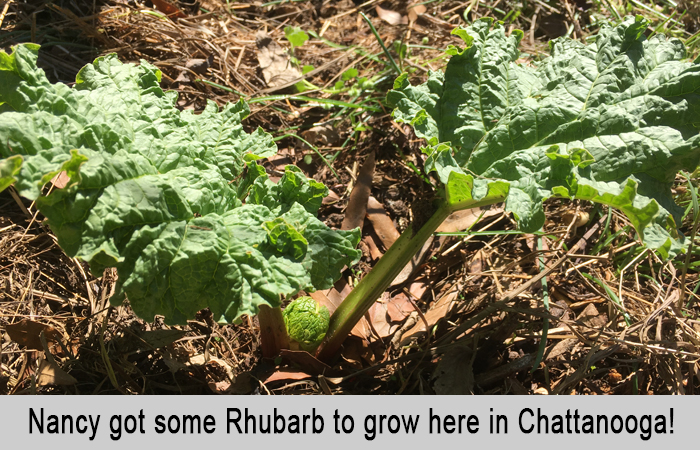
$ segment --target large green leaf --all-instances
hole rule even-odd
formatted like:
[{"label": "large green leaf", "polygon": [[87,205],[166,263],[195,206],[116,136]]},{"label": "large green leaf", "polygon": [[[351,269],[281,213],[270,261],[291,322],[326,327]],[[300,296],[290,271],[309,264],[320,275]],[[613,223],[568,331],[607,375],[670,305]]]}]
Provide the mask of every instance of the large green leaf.
[{"label": "large green leaf", "polygon": [[520,31],[507,36],[502,25],[486,18],[454,31],[464,40],[465,48],[448,48],[451,58],[444,73],[432,72],[427,83],[411,87],[405,75],[398,78],[387,99],[395,105],[394,117],[398,121],[413,124],[417,135],[428,140],[426,169],[436,171],[446,187],[448,199],[456,208],[504,200],[508,211],[512,211],[523,230],[534,231],[544,223],[542,201],[553,196],[591,200],[622,209],[649,246],[668,256],[680,249],[676,227],[682,213],[671,197],[671,184],[678,170],[694,170],[700,156],[700,64],[685,61],[685,48],[679,40],[658,35],[646,40],[647,22],[640,17],[629,18],[616,27],[603,27],[591,45],[563,38],[550,42],[551,55],[537,64],[518,63]]},{"label": "large green leaf", "polygon": [[[250,112],[244,102],[226,105],[221,111],[211,102],[200,115],[178,110],[174,105],[178,94],[160,89],[160,70],[144,61],[138,66],[120,63],[114,54],[99,58],[79,72],[74,88],[49,82],[37,65],[38,46],[17,46],[11,55],[0,53],[0,138],[0,190],[13,183],[22,196],[35,200],[67,254],[85,259],[98,277],[107,266],[118,268],[118,285],[112,302],[117,304],[126,296],[137,315],[147,319],[161,313],[169,323],[182,323],[207,306],[218,317],[231,321],[243,314],[256,314],[259,304],[280,305],[280,295],[330,287],[344,266],[358,260],[359,231],[332,231],[315,217],[327,190],[322,184],[307,179],[296,167],[288,167],[280,183],[274,184],[254,161],[277,152],[271,137],[259,129],[248,135],[240,122]],[[71,178],[66,188],[41,196],[43,185],[62,170]],[[242,176],[247,162],[249,170]]]}]

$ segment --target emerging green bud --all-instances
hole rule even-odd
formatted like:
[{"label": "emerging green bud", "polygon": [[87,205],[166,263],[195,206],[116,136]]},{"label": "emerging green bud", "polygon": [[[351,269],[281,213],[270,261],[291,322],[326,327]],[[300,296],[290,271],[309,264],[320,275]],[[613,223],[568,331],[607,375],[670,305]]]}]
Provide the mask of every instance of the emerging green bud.
[{"label": "emerging green bud", "polygon": [[309,352],[313,352],[322,342],[329,328],[330,314],[327,307],[320,305],[310,297],[300,297],[293,301],[284,309],[283,314],[284,321],[290,339],[296,342],[302,350]]}]

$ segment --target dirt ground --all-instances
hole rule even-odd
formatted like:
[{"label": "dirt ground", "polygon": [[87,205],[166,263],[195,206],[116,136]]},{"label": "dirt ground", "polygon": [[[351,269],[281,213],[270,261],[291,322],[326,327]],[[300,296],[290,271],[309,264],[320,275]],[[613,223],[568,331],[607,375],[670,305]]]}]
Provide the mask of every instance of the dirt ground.
[{"label": "dirt ground", "polygon": [[[623,394],[693,394],[700,386],[697,251],[666,262],[642,246],[625,215],[588,203],[547,201],[544,236],[516,233],[515,221],[498,206],[451,217],[440,231],[470,230],[481,232],[469,235],[437,234],[355,328],[337,359],[328,365],[304,353],[287,351],[275,359],[262,358],[257,317],[245,317],[240,325],[219,325],[205,309],[186,326],[166,326],[158,316],[152,323],[137,318],[127,306],[111,307],[108,300],[117,275],[109,270],[96,280],[85,263],[65,255],[35,207],[11,188],[0,193],[0,393],[151,394]],[[351,286],[369,270],[411,221],[420,221],[422,209],[434,195],[436,179],[424,173],[421,143],[409,126],[394,123],[383,99],[396,78],[375,35],[359,13],[364,12],[415,85],[446,64],[444,48],[459,41],[450,31],[479,17],[493,17],[525,32],[521,47],[525,59],[546,53],[548,40],[565,35],[581,40],[594,33],[602,21],[635,11],[647,15],[659,30],[678,36],[697,54],[699,23],[697,5],[643,2],[652,12],[626,1],[550,0],[428,1],[417,5],[401,0],[280,1],[172,0],[144,1],[4,1],[0,2],[0,46],[6,51],[20,42],[41,43],[40,64],[53,82],[72,83],[78,70],[98,56],[116,52],[124,62],[148,61],[163,71],[162,87],[179,92],[178,108],[201,110],[209,100],[221,105],[243,98],[250,102],[249,131],[259,126],[274,136],[281,152],[264,163],[272,176],[292,163],[331,189],[319,216],[330,226],[340,228],[347,216],[363,227],[362,260],[322,296],[332,300],[344,297]],[[284,27],[296,27],[308,33],[308,40],[290,51],[300,67],[313,66],[306,75],[307,90],[295,98],[295,84],[273,79],[261,68],[260,53],[279,47],[285,56],[290,46]],[[691,198],[687,179],[679,177],[675,190],[678,204],[688,206]],[[371,191],[369,203],[349,209],[349,198],[363,186]],[[691,236],[690,214],[680,231]],[[614,303],[623,301],[629,325]],[[277,44],[261,47],[262,35]],[[682,295],[685,308],[675,306]]]}]

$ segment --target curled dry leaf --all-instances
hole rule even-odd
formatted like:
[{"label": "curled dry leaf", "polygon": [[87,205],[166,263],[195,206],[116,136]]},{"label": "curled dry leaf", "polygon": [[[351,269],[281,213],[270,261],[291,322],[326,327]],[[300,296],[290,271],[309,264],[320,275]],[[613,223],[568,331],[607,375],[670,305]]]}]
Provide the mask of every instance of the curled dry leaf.
[{"label": "curled dry leaf", "polygon": [[70,181],[70,175],[69,177],[66,171],[61,171],[61,172],[52,178],[51,181],[55,188],[62,189],[66,187]]},{"label": "curled dry leaf", "polygon": [[391,298],[388,293],[385,293],[382,299],[374,304],[369,311],[369,315],[372,321],[373,330],[377,333],[379,338],[384,338],[392,335],[399,327],[402,321],[414,310],[413,306],[405,294],[401,293]]},{"label": "curled dry leaf", "polygon": [[207,58],[193,58],[188,60],[185,66],[188,69],[197,74],[204,74],[214,61],[214,57],[215,56],[211,55]]},{"label": "curled dry leaf", "polygon": [[373,260],[379,259],[382,255],[382,253],[377,246],[374,239],[371,235],[365,235],[362,240],[367,246],[369,250],[370,256]]},{"label": "curled dry leaf", "polygon": [[325,197],[323,198],[322,203],[324,205],[329,205],[337,203],[340,199],[340,198],[334,191],[330,190],[329,189],[329,194]]},{"label": "curled dry leaf", "polygon": [[37,385],[40,386],[52,385],[59,386],[68,386],[77,383],[77,380],[72,376],[59,367],[55,361],[51,361],[44,359],[40,359],[37,380]]},{"label": "curled dry leaf", "polygon": [[376,5],[375,10],[379,18],[388,23],[392,25],[407,24],[407,18],[403,16],[399,13],[395,11],[382,8]]},{"label": "curled dry leaf", "polygon": [[437,228],[436,232],[452,232],[465,231],[474,225],[477,221],[498,215],[503,214],[503,207],[501,206],[485,210],[478,208],[457,211],[453,213]]},{"label": "curled dry leaf", "polygon": [[190,78],[191,73],[199,75],[205,74],[213,62],[213,55],[211,55],[207,58],[193,58],[188,60],[185,65],[186,70],[182,70],[178,76],[175,81],[184,83],[192,81],[191,76]]},{"label": "curled dry leaf", "polygon": [[269,36],[263,33],[259,33],[256,37],[256,44],[258,49],[257,56],[266,84],[271,88],[278,88],[282,89],[301,77],[301,73],[291,64],[288,53]]},{"label": "curled dry leaf", "polygon": [[266,385],[271,383],[280,382],[290,382],[299,381],[307,379],[312,378],[312,375],[299,371],[289,371],[285,370],[283,371],[278,371],[269,376],[269,377],[262,383]]},{"label": "curled dry leaf", "polygon": [[358,227],[362,228],[367,210],[367,203],[370,193],[375,165],[375,155],[373,151],[367,157],[360,170],[356,184],[350,196],[346,210],[344,219],[341,226],[341,230],[351,230]]},{"label": "curled dry leaf", "polygon": [[[426,312],[425,317],[429,328],[432,328],[438,321],[446,316],[449,312],[456,299],[458,298],[459,293],[457,289],[453,289],[444,295],[436,302],[432,305],[430,309]],[[406,345],[413,339],[417,338],[427,331],[424,320],[419,320],[412,329],[408,330],[403,336],[401,342],[401,346]]]},{"label": "curled dry leaf", "polygon": [[367,216],[372,224],[375,232],[381,241],[385,249],[390,248],[400,235],[393,222],[385,210],[381,203],[372,196],[369,196],[367,203]]},{"label": "curled dry leaf", "polygon": [[408,6],[407,11],[409,22],[415,22],[420,15],[424,14],[427,10],[426,6],[422,4],[415,4]]},{"label": "curled dry leaf", "polygon": [[590,302],[583,311],[578,315],[577,320],[590,327],[594,329],[598,329],[605,326],[608,320],[607,314],[600,314],[595,306]]},{"label": "curled dry leaf", "polygon": [[329,297],[325,293],[321,291],[308,292],[308,295],[312,298],[318,303],[323,306],[326,306],[331,314],[337,309],[337,304],[331,301]]},{"label": "curled dry leaf", "polygon": [[[334,145],[340,140],[340,136],[333,126],[325,124],[327,125],[318,125],[302,132],[301,135],[306,141],[317,147],[329,147]],[[302,144],[306,147],[306,144]]]},{"label": "curled dry leaf", "polygon": [[24,347],[35,350],[44,350],[41,342],[40,335],[43,330],[48,343],[50,341],[58,342],[62,336],[61,332],[48,325],[37,322],[28,319],[24,319],[19,322],[7,325],[5,328],[11,340]]},{"label": "curled dry leaf", "polygon": [[185,18],[188,16],[182,12],[179,8],[174,5],[169,1],[165,0],[151,0],[155,8],[166,15],[171,18]]},{"label": "curled dry leaf", "polygon": [[575,220],[574,227],[580,227],[585,225],[589,221],[590,217],[588,212],[584,211],[568,211],[561,216],[566,226]]}]

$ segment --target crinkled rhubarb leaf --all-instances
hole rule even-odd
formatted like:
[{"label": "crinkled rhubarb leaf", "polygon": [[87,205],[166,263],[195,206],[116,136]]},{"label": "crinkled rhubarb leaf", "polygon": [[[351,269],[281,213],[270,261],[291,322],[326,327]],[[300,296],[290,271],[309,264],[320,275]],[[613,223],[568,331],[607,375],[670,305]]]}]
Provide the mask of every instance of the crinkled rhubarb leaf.
[{"label": "crinkled rhubarb leaf", "polygon": [[666,256],[681,249],[676,228],[682,213],[671,197],[671,183],[680,169],[691,171],[697,166],[700,153],[700,63],[685,62],[686,50],[679,40],[658,35],[646,40],[647,22],[639,16],[614,27],[603,27],[591,45],[563,38],[550,42],[551,56],[533,65],[518,62],[518,44],[523,34],[519,31],[507,36],[502,25],[485,18],[455,31],[464,41],[465,49],[453,47],[447,50],[452,56],[444,73],[432,71],[426,84],[411,87],[405,74],[397,79],[387,99],[395,105],[394,117],[398,121],[412,124],[418,136],[428,140],[426,169],[435,170],[446,187],[447,200],[458,209],[505,200],[506,209],[513,212],[522,229],[533,232],[544,224],[543,201],[551,197],[577,198],[603,203],[624,211],[646,243]]},{"label": "crinkled rhubarb leaf", "polygon": [[[120,63],[114,54],[99,58],[79,72],[74,88],[49,82],[37,65],[38,46],[17,46],[11,55],[0,53],[0,140],[0,190],[13,183],[22,196],[35,200],[67,254],[87,260],[98,277],[106,267],[117,267],[118,282],[112,302],[117,304],[126,296],[136,314],[148,320],[159,313],[170,323],[182,323],[208,306],[217,318],[234,320],[243,314],[256,314],[259,304],[280,305],[280,295],[330,287],[344,266],[358,260],[359,231],[332,231],[315,217],[327,189],[290,166],[276,185],[254,161],[277,152],[272,137],[259,129],[248,135],[240,122],[250,112],[244,102],[219,108],[211,102],[200,115],[174,108],[177,94],[160,89],[160,70],[144,61],[138,66]],[[71,178],[67,186],[41,197],[42,186],[62,170]],[[247,162],[249,170],[242,176]]]}]

